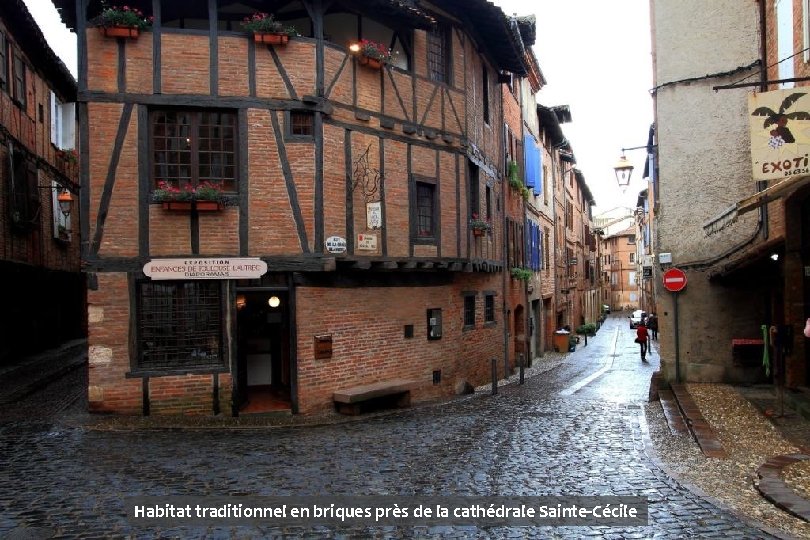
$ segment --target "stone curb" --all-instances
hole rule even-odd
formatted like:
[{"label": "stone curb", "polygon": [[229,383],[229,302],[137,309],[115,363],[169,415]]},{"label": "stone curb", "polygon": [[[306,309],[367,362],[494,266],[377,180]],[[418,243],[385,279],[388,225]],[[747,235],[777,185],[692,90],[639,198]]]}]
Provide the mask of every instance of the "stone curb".
[{"label": "stone curb", "polygon": [[743,523],[782,540],[794,540],[795,537],[786,532],[754,519],[722,501],[704,492],[701,488],[685,479],[678,473],[669,467],[658,454],[651,439],[645,410],[643,406],[639,412],[639,421],[644,452],[652,464],[674,481],[695,495],[729,513]]},{"label": "stone curb", "polygon": [[802,454],[789,454],[772,457],[764,464],[759,467],[757,471],[760,481],[755,483],[757,490],[768,500],[781,509],[805,521],[810,522],[810,501],[796,494],[785,482],[782,475],[782,470],[787,467],[798,462],[810,459],[810,455]]}]

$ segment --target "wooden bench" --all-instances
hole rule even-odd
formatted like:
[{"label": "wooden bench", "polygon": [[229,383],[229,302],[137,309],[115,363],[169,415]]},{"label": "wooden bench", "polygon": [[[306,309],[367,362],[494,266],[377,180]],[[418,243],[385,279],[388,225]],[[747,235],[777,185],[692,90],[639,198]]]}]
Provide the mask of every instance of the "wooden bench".
[{"label": "wooden bench", "polygon": [[410,391],[416,385],[417,381],[401,379],[395,379],[341,389],[333,393],[333,399],[340,414],[356,415],[362,412],[362,404],[375,404],[381,407],[391,407],[404,408],[410,406]]}]

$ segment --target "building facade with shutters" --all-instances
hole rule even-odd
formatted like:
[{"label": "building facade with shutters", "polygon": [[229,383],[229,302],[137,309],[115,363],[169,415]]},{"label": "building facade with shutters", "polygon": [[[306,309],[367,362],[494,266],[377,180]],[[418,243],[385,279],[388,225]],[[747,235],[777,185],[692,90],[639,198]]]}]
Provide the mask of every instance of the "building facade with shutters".
[{"label": "building facade with shutters", "polygon": [[[3,296],[4,308],[0,313],[0,325],[6,338],[0,344],[0,365],[85,336],[85,285],[80,270],[79,224],[83,215],[78,203],[79,194],[77,156],[75,152],[75,120],[76,80],[48,45],[41,31],[21,0],[10,0],[0,4],[0,213],[0,276],[7,285]],[[59,204],[60,196],[69,200],[63,211]]]},{"label": "building facade with shutters", "polygon": [[[333,392],[349,387],[394,379],[411,381],[416,401],[451,394],[488,381],[492,361],[510,373],[513,361],[504,351],[504,117],[499,73],[526,74],[522,46],[508,17],[488,2],[438,2],[432,10],[401,1],[334,2],[327,5],[317,0],[261,3],[260,8],[300,33],[281,44],[261,43],[239,23],[253,14],[237,1],[136,1],[129,3],[155,21],[137,37],[111,37],[93,25],[102,5],[94,0],[57,0],[66,23],[78,33],[82,206],[93,219],[84,226],[84,262],[89,275],[90,365],[89,398],[91,410],[133,414],[238,414],[255,411],[258,404],[309,414],[333,407]],[[379,67],[368,61],[368,41],[382,43],[393,55]]]}]

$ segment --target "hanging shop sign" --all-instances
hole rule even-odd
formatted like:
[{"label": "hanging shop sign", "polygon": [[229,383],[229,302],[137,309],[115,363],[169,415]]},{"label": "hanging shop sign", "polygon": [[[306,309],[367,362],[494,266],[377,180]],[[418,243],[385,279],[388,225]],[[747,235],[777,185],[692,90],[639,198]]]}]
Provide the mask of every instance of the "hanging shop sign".
[{"label": "hanging shop sign", "polygon": [[793,176],[804,176],[810,174],[810,94],[800,88],[795,88],[749,94],[749,120],[753,174],[753,180],[762,180],[781,179]]},{"label": "hanging shop sign", "polygon": [[186,258],[182,259],[157,259],[144,264],[143,272],[153,280],[214,279],[250,279],[259,278],[267,272],[267,264],[259,258]]}]

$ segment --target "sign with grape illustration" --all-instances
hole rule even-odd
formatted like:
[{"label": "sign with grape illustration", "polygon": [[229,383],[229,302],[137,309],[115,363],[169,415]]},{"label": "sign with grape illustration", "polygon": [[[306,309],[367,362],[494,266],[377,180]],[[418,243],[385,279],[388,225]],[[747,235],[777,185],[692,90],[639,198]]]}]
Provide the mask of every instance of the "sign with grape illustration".
[{"label": "sign with grape illustration", "polygon": [[751,154],[754,180],[764,180],[781,179],[793,176],[802,176],[810,174],[810,97],[807,92],[802,92],[797,89],[785,89],[749,95],[749,119],[751,138]]}]

